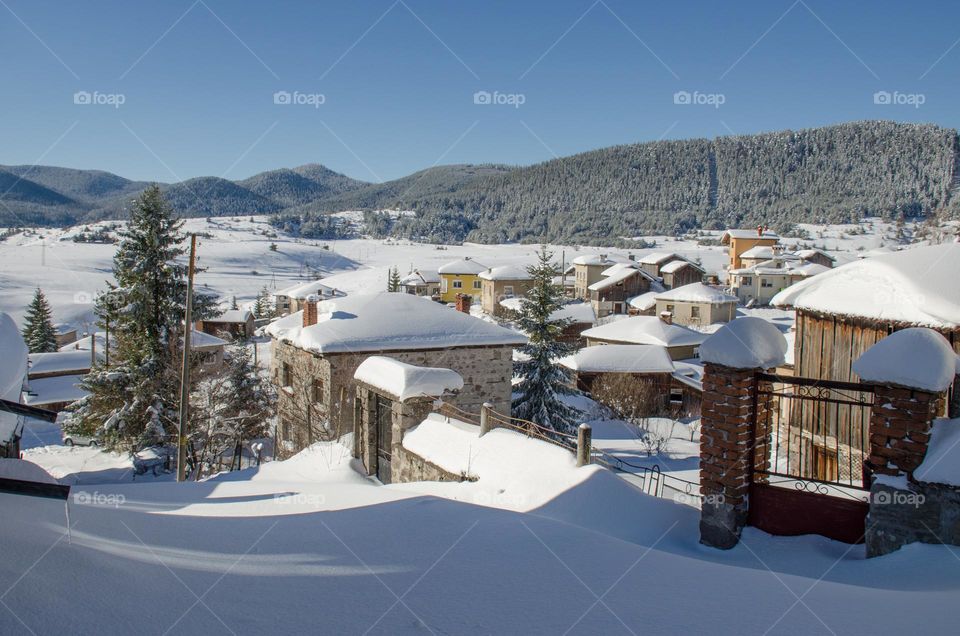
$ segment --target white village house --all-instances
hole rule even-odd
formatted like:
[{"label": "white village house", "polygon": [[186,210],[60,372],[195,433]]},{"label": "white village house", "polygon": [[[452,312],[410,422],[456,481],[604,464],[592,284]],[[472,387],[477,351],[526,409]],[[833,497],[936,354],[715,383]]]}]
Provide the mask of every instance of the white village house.
[{"label": "white village house", "polygon": [[698,282],[656,294],[655,299],[656,315],[669,312],[673,323],[684,325],[706,325],[727,322],[735,318],[738,298]]},{"label": "white village house", "polygon": [[449,368],[460,374],[466,383],[457,400],[459,408],[478,414],[483,402],[492,403],[498,411],[510,413],[513,348],[527,342],[523,335],[423,298],[407,294],[382,292],[306,303],[303,310],[270,324],[265,330],[272,338],[272,376],[279,389],[278,411],[279,421],[278,439],[284,453],[295,452],[315,441],[339,436],[353,429],[355,391],[354,372],[371,355],[385,355],[404,363],[427,367]]},{"label": "white village house", "polygon": [[630,316],[583,331],[582,335],[588,341],[588,346],[614,344],[633,344],[662,346],[666,348],[672,360],[683,360],[697,357],[700,345],[710,336],[676,324],[672,324],[657,316]]}]

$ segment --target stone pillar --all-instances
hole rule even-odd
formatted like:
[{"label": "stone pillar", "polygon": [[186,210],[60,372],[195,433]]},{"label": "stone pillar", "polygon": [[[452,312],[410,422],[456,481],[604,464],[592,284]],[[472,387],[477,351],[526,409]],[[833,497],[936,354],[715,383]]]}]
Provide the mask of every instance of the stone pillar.
[{"label": "stone pillar", "polygon": [[920,390],[893,386],[876,385],[870,424],[870,451],[867,463],[873,474],[880,475],[912,477],[912,473],[922,462],[927,450],[931,423],[937,414],[940,395]]},{"label": "stone pillar", "polygon": [[592,428],[589,424],[583,423],[578,426],[577,451],[577,466],[582,467],[591,464],[591,448]]},{"label": "stone pillar", "polygon": [[700,542],[713,547],[727,549],[736,545],[747,520],[749,487],[753,470],[754,432],[753,426],[756,404],[755,369],[736,369],[716,364],[706,363],[704,372],[700,440],[700,487],[702,501],[700,527]]}]

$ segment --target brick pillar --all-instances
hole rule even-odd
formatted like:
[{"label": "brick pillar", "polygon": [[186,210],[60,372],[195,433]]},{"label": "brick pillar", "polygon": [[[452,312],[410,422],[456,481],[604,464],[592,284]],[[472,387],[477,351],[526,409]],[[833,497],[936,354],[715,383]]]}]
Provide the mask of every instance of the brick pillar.
[{"label": "brick pillar", "polygon": [[746,524],[748,508],[748,493],[753,471],[755,396],[756,387],[755,374],[758,369],[736,369],[707,362],[704,375],[701,422],[700,457],[701,507],[700,542],[716,548],[729,549],[736,545],[742,529]]},{"label": "brick pillar", "polygon": [[472,300],[472,296],[468,294],[464,294],[460,293],[462,294],[457,294],[456,301],[456,310],[469,315],[470,311]]},{"label": "brick pillar", "polygon": [[875,474],[912,477],[912,473],[922,462],[927,450],[931,425],[938,411],[940,395],[916,389],[880,385],[876,387],[870,423],[870,451],[867,463],[869,469]]},{"label": "brick pillar", "polygon": [[318,319],[317,306],[319,299],[316,295],[309,295],[306,300],[303,308],[302,319],[302,327],[308,327],[316,324]]}]

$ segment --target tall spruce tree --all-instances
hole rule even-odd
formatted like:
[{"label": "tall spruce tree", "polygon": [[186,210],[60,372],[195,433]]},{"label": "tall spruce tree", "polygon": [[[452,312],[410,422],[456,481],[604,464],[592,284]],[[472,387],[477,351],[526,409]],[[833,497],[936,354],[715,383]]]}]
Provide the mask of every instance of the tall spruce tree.
[{"label": "tall spruce tree", "polygon": [[558,339],[571,320],[550,318],[564,304],[563,288],[553,282],[558,268],[551,261],[553,254],[543,245],[538,254],[538,262],[527,270],[533,281],[532,287],[520,301],[517,324],[528,337],[528,343],[519,349],[524,358],[514,364],[514,373],[520,380],[514,387],[517,394],[512,404],[513,415],[565,434],[574,434],[580,412],[562,401],[561,396],[575,394],[576,390],[571,388],[571,371],[556,363],[558,359],[576,352],[576,346]]},{"label": "tall spruce tree", "polygon": [[[128,223],[113,261],[114,283],[108,283],[109,291],[98,297],[95,307],[100,326],[109,330],[111,341],[111,364],[108,369],[100,363],[84,378],[83,387],[91,394],[71,408],[63,428],[69,431],[88,433],[99,432],[108,446],[133,450],[164,441],[169,433],[175,433],[179,410],[180,369],[186,290],[182,220],[177,219],[157,186],[150,186],[133,202]],[[213,314],[212,297],[197,294],[194,299],[195,319],[202,319]]]},{"label": "tall spruce tree", "polygon": [[31,353],[45,353],[57,351],[56,332],[52,319],[52,310],[41,289],[37,288],[35,292],[33,299],[26,312],[24,327],[22,331],[23,338]]},{"label": "tall spruce tree", "polygon": [[387,292],[400,292],[400,287],[401,279],[398,268],[394,267],[389,270],[388,287]]}]

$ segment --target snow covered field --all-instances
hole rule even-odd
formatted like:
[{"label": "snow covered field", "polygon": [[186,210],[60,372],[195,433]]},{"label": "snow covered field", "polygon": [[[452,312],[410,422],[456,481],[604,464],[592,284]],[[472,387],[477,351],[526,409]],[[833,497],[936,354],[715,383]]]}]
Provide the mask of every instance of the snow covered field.
[{"label": "snow covered field", "polygon": [[[15,495],[0,495],[3,510],[0,628],[1,633],[369,633],[373,634],[562,633],[868,634],[905,632],[948,633],[960,618],[956,599],[960,570],[948,547],[913,545],[885,558],[864,561],[861,548],[814,537],[783,538],[748,529],[739,547],[724,553],[697,544],[697,512],[690,507],[646,496],[596,466],[578,469],[541,443],[531,441],[524,460],[553,462],[554,475],[513,480],[512,498],[493,498],[517,468],[510,459],[486,464],[477,483],[378,485],[351,469],[345,448],[320,443],[292,459],[198,483],[97,486],[76,490],[70,506],[71,532],[66,534],[63,502]],[[501,502],[524,496],[535,505],[526,515]]]},{"label": "snow covered field", "polygon": [[[274,229],[261,217],[223,217],[187,220],[185,230],[199,233],[198,264],[207,269],[197,276],[198,288],[218,293],[226,304],[234,295],[240,303],[251,302],[264,286],[273,291],[310,279],[329,275],[328,285],[350,292],[384,290],[390,267],[398,267],[403,274],[413,268],[434,269],[445,263],[468,255],[487,266],[529,264],[534,261],[535,245],[486,245],[438,246],[399,240],[362,239],[342,241],[301,240],[282,234],[273,237]],[[84,328],[92,322],[92,300],[106,285],[116,245],[76,243],[71,239],[83,228],[33,230],[28,236],[21,233],[0,242],[0,308],[19,322],[34,288],[42,287],[53,307],[55,321]],[[869,219],[860,225],[799,226],[810,235],[808,239],[784,239],[790,245],[800,242],[826,247],[842,262],[854,259],[861,252],[896,244],[896,230],[891,224]],[[645,237],[647,241],[656,240],[657,247],[628,251],[639,256],[656,251],[673,251],[702,262],[708,272],[720,272],[726,261],[726,249],[717,246],[703,247],[695,241],[679,241],[669,237]],[[628,250],[555,245],[556,259],[565,258],[567,263],[580,254],[623,252]],[[95,225],[111,225],[117,222],[105,222]]]}]

